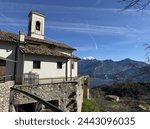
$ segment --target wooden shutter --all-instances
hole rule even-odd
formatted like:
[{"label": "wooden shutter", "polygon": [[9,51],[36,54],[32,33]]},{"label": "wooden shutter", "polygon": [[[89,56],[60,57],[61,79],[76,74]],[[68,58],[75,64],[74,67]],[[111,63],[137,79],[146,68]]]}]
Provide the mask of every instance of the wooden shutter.
[{"label": "wooden shutter", "polygon": [[5,76],[6,70],[6,61],[4,60],[0,60],[0,76]]}]

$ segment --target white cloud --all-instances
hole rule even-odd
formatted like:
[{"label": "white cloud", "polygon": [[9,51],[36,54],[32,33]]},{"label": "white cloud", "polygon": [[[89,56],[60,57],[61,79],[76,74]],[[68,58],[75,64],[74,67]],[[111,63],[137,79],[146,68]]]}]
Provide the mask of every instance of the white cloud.
[{"label": "white cloud", "polygon": [[[95,7],[77,6],[79,7],[73,6],[56,5],[49,4],[45,2],[43,3],[45,4],[40,4],[37,2],[36,2],[33,4],[25,2],[20,2],[22,3],[16,2],[10,2],[0,1],[0,10],[2,10],[8,12],[13,12],[11,11],[16,12],[14,11],[18,12],[19,10],[23,11],[33,9],[44,10],[42,9],[47,10],[51,9],[52,12],[57,12],[57,10],[62,10],[58,12],[60,13],[65,12],[63,13],[67,12],[67,13],[72,11],[73,9],[75,13],[81,13],[79,14],[84,13],[84,14],[88,12],[88,13],[92,12],[91,13],[95,12],[93,13],[104,12],[102,11],[107,12],[119,12],[129,14],[133,13],[137,14],[137,12],[143,13],[147,13],[150,14],[150,10],[146,10],[146,9],[142,12],[143,11],[139,11],[136,9],[130,9],[122,11],[122,8],[101,8]],[[103,0],[97,0],[96,3],[96,4],[100,4]],[[9,7],[9,9],[5,9],[7,8]],[[17,11],[16,9],[17,6]]]},{"label": "white cloud", "polygon": [[[86,23],[81,23],[74,22],[76,23],[68,22],[63,21],[65,22],[46,21],[46,25],[45,27],[49,29],[72,32],[77,33],[84,34],[88,34],[88,35],[92,33],[92,36],[90,36],[93,41],[95,45],[95,49],[99,49],[98,48],[96,41],[93,37],[94,36],[105,35],[110,36],[108,35],[115,36],[122,36],[127,37],[132,41],[137,41],[137,39],[141,41],[146,39],[150,39],[148,34],[150,31],[145,29],[146,30],[139,30],[132,28],[129,26],[113,26],[109,25],[105,26],[103,25],[89,24],[87,28]],[[120,8],[103,8],[79,7],[54,5],[42,4],[35,3],[35,4],[26,3],[22,2],[22,7],[20,3],[14,2],[4,2],[0,1],[0,10],[9,11],[7,12],[18,11],[18,12],[21,10],[26,12],[26,11],[31,9],[32,7],[33,9],[46,10],[44,11],[51,9],[51,13],[73,13],[79,13],[83,15],[88,14],[90,17],[90,13],[92,14],[109,13],[113,13],[111,14],[118,13],[128,15],[135,14],[133,15],[142,14],[146,14],[150,15],[150,10],[144,10],[143,12],[139,12],[135,9],[130,9],[123,11],[122,12]],[[27,28],[27,21],[28,20],[11,18],[3,15],[0,15],[0,27],[6,28],[8,31],[12,30],[17,32],[20,28],[20,27],[28,29]],[[91,48],[83,49],[85,48],[80,48],[80,50],[84,50],[85,51]],[[97,2],[101,2],[101,0],[97,0]],[[9,7],[9,9],[5,9]],[[16,9],[17,6],[17,11]]]},{"label": "white cloud", "polygon": [[27,21],[23,19],[20,19],[8,17],[2,14],[0,14],[0,29],[4,30],[3,29],[5,30],[3,31],[7,31],[16,33],[20,30],[27,32],[26,27],[27,29]]},{"label": "white cloud", "polygon": [[129,26],[125,27],[114,26],[110,26],[94,25],[90,24],[89,23],[88,28],[86,24],[78,23],[56,22],[50,22],[47,24],[47,28],[51,29],[60,30],[69,31],[73,32],[86,34],[91,33],[94,35],[129,35],[134,34],[141,33],[141,30],[139,30],[132,28],[127,27]]}]

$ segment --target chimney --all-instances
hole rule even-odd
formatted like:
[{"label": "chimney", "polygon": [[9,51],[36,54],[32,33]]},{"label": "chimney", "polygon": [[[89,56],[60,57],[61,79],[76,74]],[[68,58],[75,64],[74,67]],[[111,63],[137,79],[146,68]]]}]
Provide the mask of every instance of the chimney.
[{"label": "chimney", "polygon": [[19,31],[19,41],[21,42],[25,42],[25,36],[23,32],[21,31]]}]

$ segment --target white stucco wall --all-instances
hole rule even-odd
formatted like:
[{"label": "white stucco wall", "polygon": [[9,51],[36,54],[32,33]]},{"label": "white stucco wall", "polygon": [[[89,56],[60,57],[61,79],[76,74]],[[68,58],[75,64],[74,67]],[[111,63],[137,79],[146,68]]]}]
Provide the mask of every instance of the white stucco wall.
[{"label": "white stucco wall", "polygon": [[78,62],[74,60],[74,69],[72,69],[72,75],[73,77],[77,77],[78,75]]},{"label": "white stucco wall", "polygon": [[[76,60],[73,60],[69,59],[68,64],[68,77],[72,77],[70,76],[75,77],[77,77],[78,73],[78,67],[77,69],[78,65],[76,64],[78,64]],[[74,70],[73,68],[71,72],[71,66],[72,68],[71,63],[72,62],[74,62]]]},{"label": "white stucco wall", "polygon": [[[68,72],[67,73],[68,77],[72,77],[70,76],[75,77],[79,76],[78,75],[78,61],[77,60],[69,59],[68,62],[68,67],[67,65],[68,69]],[[72,54],[72,50],[69,50],[61,48],[57,48],[55,49],[65,54],[70,55]],[[75,62],[74,63],[74,70],[73,68],[71,72],[71,61]]]},{"label": "white stucco wall", "polygon": [[71,64],[71,60],[69,59],[67,63],[67,69],[68,67],[67,74],[69,78],[71,74],[70,72]]},{"label": "white stucco wall", "polygon": [[[27,55],[25,56],[24,67],[24,73],[28,73],[31,72],[39,74],[39,78],[53,78],[66,77],[66,62],[65,64],[66,60],[64,59],[51,57],[45,56],[31,55]],[[39,69],[33,69],[33,60],[36,61],[41,61],[41,68]],[[63,62],[62,69],[57,69],[57,62]]]}]

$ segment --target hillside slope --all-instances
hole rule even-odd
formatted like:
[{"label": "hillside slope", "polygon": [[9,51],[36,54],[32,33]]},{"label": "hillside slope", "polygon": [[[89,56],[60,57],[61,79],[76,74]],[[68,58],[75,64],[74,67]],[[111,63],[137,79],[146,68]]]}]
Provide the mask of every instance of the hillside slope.
[{"label": "hillside slope", "polygon": [[[91,96],[96,102],[102,110],[103,111],[119,111],[123,112],[128,111],[126,112],[134,111],[132,112],[139,111],[146,111],[141,108],[140,109],[140,104],[141,105],[146,108],[147,106],[147,111],[149,111],[150,111],[150,83],[135,83],[127,82],[125,83],[119,83],[108,86],[104,85],[98,86],[91,89]],[[120,97],[119,102],[115,102],[107,100],[106,97],[108,95],[114,95]]]},{"label": "hillside slope", "polygon": [[115,82],[119,82],[130,81],[128,80],[135,82],[150,82],[150,65],[147,64],[143,62],[136,61],[129,59],[125,59],[121,61],[116,62],[111,60],[107,60],[101,61],[95,59],[93,60],[83,60],[79,61],[79,68],[78,66],[79,75],[90,75],[91,79],[91,85],[94,86],[100,84],[111,84]]}]

